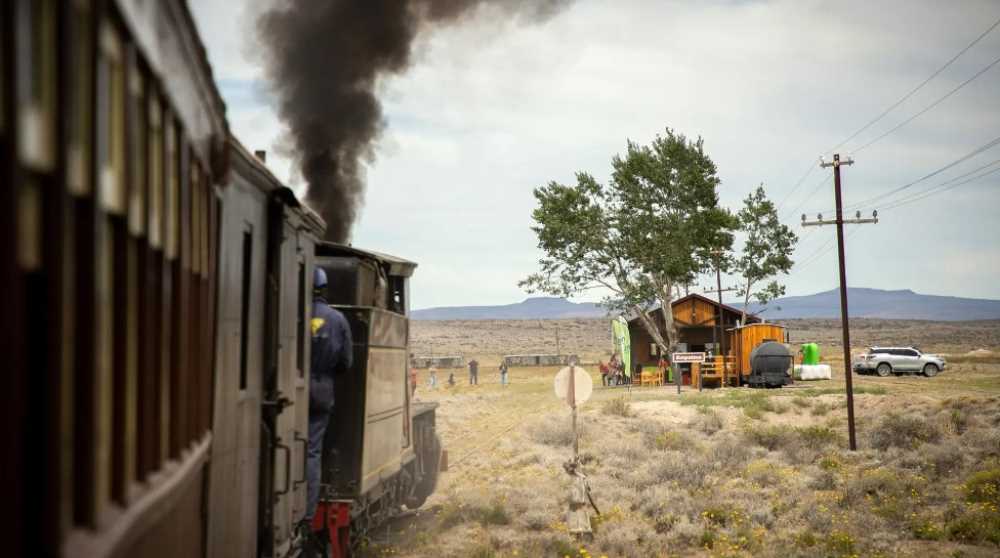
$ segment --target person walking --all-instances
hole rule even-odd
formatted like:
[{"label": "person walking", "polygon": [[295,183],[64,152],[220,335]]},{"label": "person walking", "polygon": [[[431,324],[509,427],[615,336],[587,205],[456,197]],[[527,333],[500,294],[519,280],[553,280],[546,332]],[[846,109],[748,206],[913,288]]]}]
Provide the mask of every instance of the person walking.
[{"label": "person walking", "polygon": [[344,315],[329,305],[324,296],[328,278],[322,268],[316,267],[314,273],[314,296],[311,322],[311,355],[308,446],[306,466],[307,496],[304,523],[309,524],[315,514],[320,495],[321,471],[324,438],[334,405],[334,378],[353,367],[353,347],[350,327]]},{"label": "person walking", "polygon": [[479,363],[474,359],[468,362],[469,374],[469,385],[478,385],[478,369]]},{"label": "person walking", "polygon": [[506,387],[508,383],[508,366],[506,360],[503,360],[499,366],[500,376],[500,382],[503,387]]},{"label": "person walking", "polygon": [[436,388],[437,382],[437,369],[432,364],[429,370],[429,388],[432,390]]}]

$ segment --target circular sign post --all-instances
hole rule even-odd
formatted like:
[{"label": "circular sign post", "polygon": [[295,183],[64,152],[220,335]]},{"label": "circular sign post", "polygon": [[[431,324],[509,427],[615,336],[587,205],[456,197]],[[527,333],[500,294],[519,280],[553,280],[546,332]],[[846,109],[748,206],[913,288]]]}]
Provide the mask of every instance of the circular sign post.
[{"label": "circular sign post", "polygon": [[[593,383],[589,374],[582,368],[578,366],[568,366],[563,368],[555,375],[554,386],[555,395],[560,399],[566,402],[571,408],[584,403],[591,397],[593,390]],[[574,371],[571,376],[570,370]]]}]

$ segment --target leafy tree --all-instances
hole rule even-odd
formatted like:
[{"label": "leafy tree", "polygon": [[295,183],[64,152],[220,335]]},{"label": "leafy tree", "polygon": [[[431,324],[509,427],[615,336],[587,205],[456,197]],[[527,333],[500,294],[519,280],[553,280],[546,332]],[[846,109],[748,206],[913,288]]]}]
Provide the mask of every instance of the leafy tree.
[{"label": "leafy tree", "polygon": [[743,278],[737,294],[744,298],[742,321],[745,322],[749,303],[752,296],[762,306],[773,300],[785,294],[785,287],[775,280],[760,285],[768,279],[780,273],[788,273],[793,265],[791,257],[798,239],[789,227],[779,222],[775,206],[766,196],[762,184],[744,200],[744,205],[737,215],[740,229],[746,236],[741,255],[733,263],[734,270]]},{"label": "leafy tree", "polygon": [[[716,166],[704,151],[702,138],[692,141],[668,128],[663,136],[657,136],[650,145],[642,146],[629,141],[625,155],[613,157],[611,180],[604,185],[585,172],[577,173],[575,187],[554,182],[533,191],[539,205],[533,213],[539,248],[546,254],[539,262],[541,269],[518,284],[530,292],[540,291],[559,296],[570,297],[590,289],[604,287],[611,293],[601,302],[607,309],[638,316],[661,352],[669,355],[677,343],[671,306],[676,287],[689,284],[712,264],[712,250],[730,248],[737,220],[718,204]],[[655,301],[660,303],[666,327],[662,332],[648,313]]]}]

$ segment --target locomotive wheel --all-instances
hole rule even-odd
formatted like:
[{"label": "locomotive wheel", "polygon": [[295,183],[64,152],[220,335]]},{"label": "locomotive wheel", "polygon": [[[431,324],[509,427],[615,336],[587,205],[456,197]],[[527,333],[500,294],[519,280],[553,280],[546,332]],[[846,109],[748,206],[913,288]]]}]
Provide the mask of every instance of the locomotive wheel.
[{"label": "locomotive wheel", "polygon": [[876,367],[876,372],[879,377],[887,377],[891,374],[892,370],[890,365],[886,363],[881,363]]}]

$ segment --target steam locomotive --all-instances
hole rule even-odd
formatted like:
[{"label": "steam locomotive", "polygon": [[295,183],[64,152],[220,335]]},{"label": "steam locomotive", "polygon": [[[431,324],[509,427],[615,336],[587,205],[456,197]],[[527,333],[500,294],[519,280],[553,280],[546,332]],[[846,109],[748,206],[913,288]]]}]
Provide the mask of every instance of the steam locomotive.
[{"label": "steam locomotive", "polygon": [[331,553],[343,553],[349,542],[402,506],[419,507],[435,487],[441,445],[435,431],[435,407],[410,401],[405,379],[408,338],[408,280],[416,264],[390,256],[320,241],[326,224],[268,171],[261,155],[250,154],[230,133],[222,101],[185,0],[16,0],[0,3],[0,306],[0,353],[5,361],[0,381],[0,475],[5,487],[0,528],[6,556],[295,556],[301,552],[303,535],[294,525],[304,514],[310,348],[309,322],[313,269],[323,265],[330,278],[328,299],[346,314],[354,334],[355,366],[337,380],[338,403],[325,447],[323,503],[313,525],[329,534]]}]

